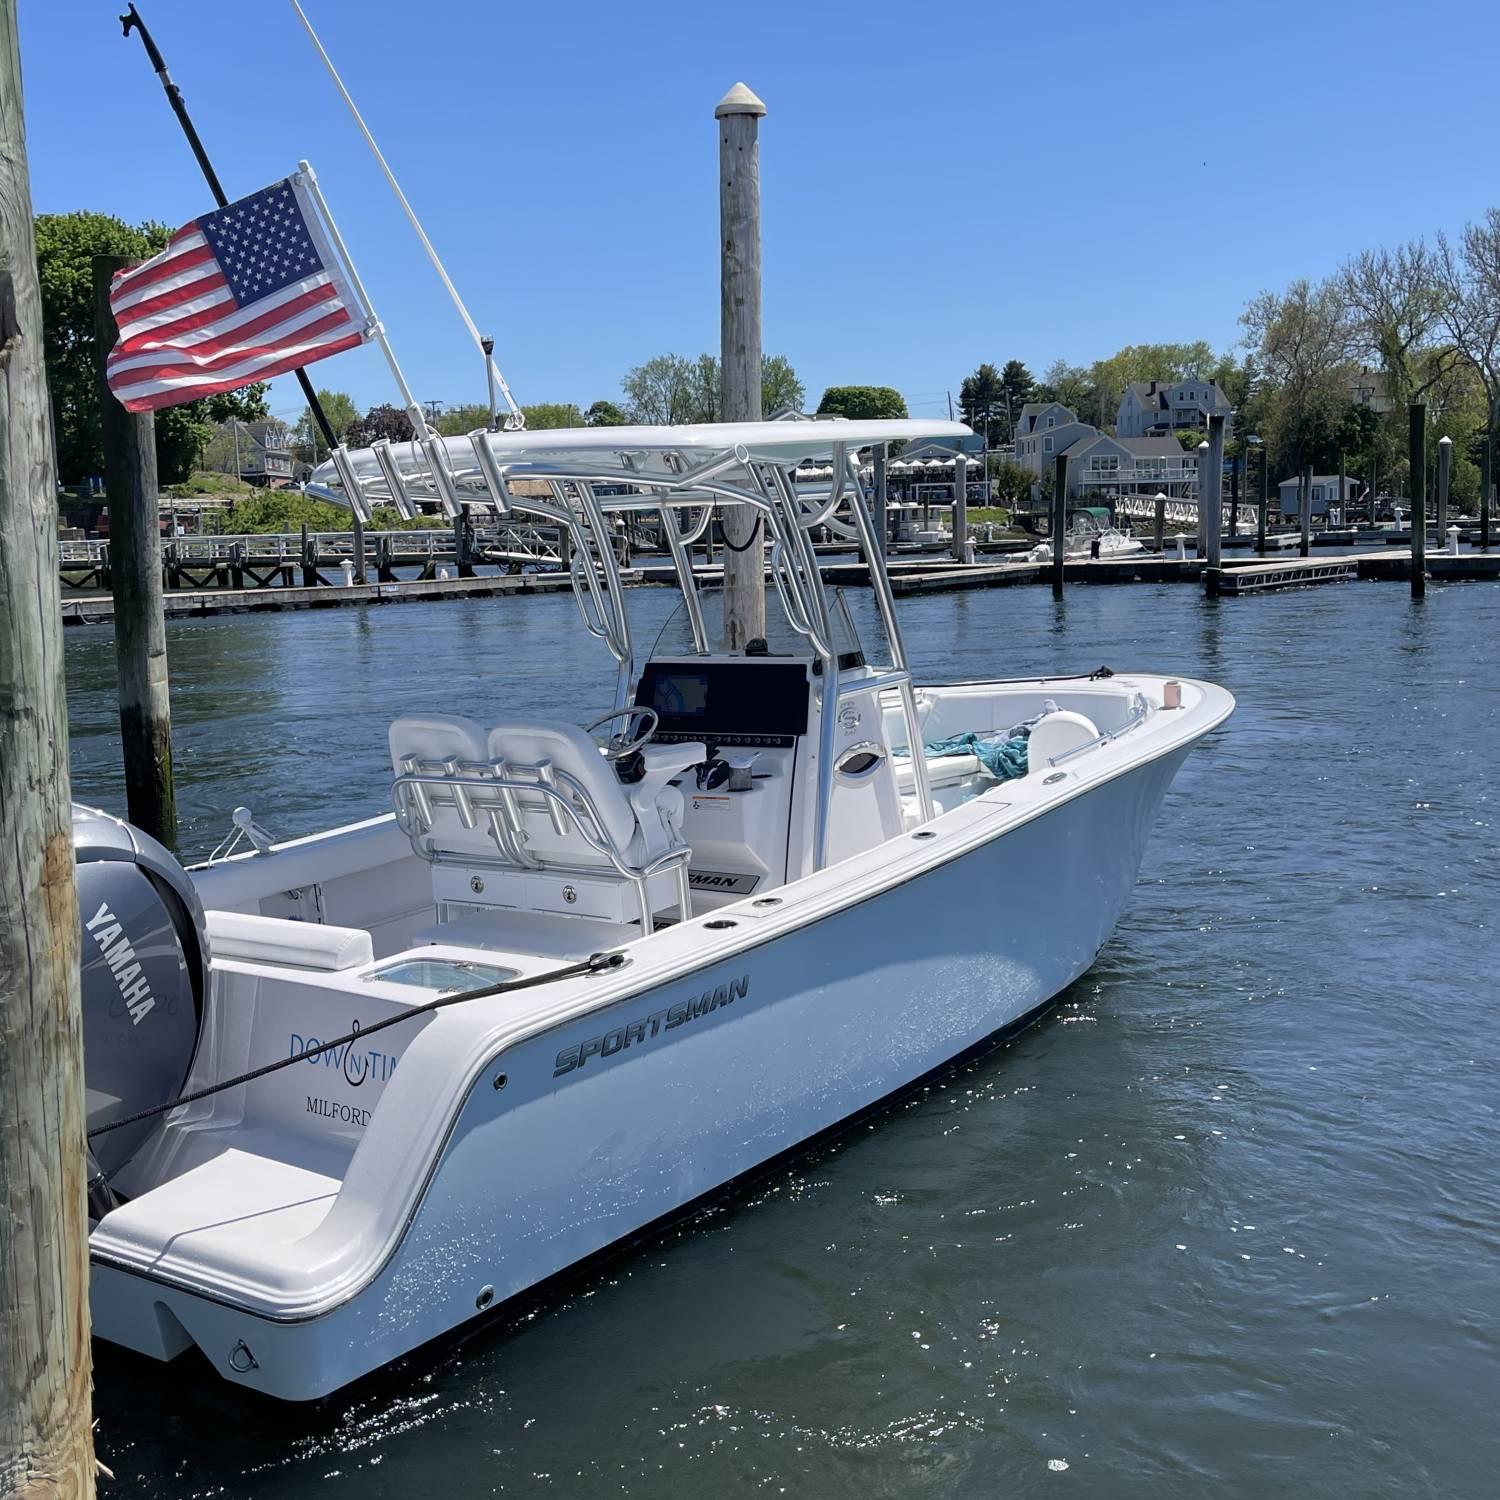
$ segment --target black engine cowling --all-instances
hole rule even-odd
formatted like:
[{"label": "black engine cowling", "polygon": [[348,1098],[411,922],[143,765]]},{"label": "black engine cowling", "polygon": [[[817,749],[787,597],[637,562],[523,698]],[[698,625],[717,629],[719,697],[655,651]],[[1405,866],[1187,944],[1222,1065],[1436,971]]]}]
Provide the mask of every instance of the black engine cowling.
[{"label": "black engine cowling", "polygon": [[[188,875],[160,843],[120,820],[74,804],[73,831],[82,937],[81,961],[87,1124],[90,1129],[175,1098],[183,1090],[198,1044],[208,980],[208,947],[201,905]],[[160,1121],[158,1116],[90,1139],[94,1172],[106,1181],[126,1163]]]}]

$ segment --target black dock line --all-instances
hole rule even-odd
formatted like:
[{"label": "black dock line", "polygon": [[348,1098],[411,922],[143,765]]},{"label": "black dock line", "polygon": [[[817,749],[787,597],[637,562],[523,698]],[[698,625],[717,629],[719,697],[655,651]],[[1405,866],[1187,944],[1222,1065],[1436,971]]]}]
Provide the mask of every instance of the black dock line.
[{"label": "black dock line", "polygon": [[467,1001],[529,989],[583,974],[597,973],[623,965],[626,957],[618,952],[592,954],[587,959],[537,975],[499,982],[467,991],[440,995],[432,1000],[362,1028],[357,1023],[350,1033],[320,1043],[242,1074],[91,1129],[86,1133],[89,1139],[200,1100],[260,1078],[280,1069],[315,1058],[328,1050],[349,1044],[412,1018]]}]

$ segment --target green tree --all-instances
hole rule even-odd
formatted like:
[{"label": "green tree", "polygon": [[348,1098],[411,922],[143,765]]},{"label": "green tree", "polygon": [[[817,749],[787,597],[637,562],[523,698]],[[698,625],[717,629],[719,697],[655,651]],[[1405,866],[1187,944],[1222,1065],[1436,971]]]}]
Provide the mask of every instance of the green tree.
[{"label": "green tree", "polygon": [[415,434],[410,418],[405,411],[388,404],[382,404],[370,408],[350,424],[344,435],[346,444],[352,448],[368,447],[377,440],[386,439],[395,442],[411,441]]},{"label": "green tree", "polygon": [[851,420],[905,419],[910,415],[905,401],[897,389],[887,386],[839,386],[826,388],[817,406],[817,414],[841,416]]},{"label": "green tree", "polygon": [[526,420],[528,430],[542,430],[581,427],[585,425],[583,413],[575,403],[537,403],[522,406],[521,410]]},{"label": "green tree", "polygon": [[1028,467],[1009,459],[992,464],[990,477],[994,494],[1003,504],[1012,505],[1025,502],[1030,496],[1036,476]]},{"label": "green tree", "polygon": [[[303,412],[293,428],[292,453],[299,462],[309,463],[327,456],[327,442],[325,436],[315,422],[310,407],[304,406]],[[337,438],[341,440],[359,414],[352,397],[346,392],[320,388],[317,392],[318,401]]]},{"label": "green tree", "polygon": [[[164,247],[170,234],[165,226],[150,221],[134,227],[113,216],[86,211],[38,215],[34,220],[43,311],[43,351],[54,417],[59,478],[73,484],[102,471],[91,261],[95,255],[123,255],[144,260]],[[188,478],[212,432],[212,424],[236,416],[245,421],[266,417],[264,382],[234,391],[160,410],[155,422],[159,476],[164,485]]]},{"label": "green tree", "polygon": [[593,403],[585,414],[584,419],[585,426],[599,427],[627,425],[630,419],[624,411],[614,402],[601,399]]},{"label": "green tree", "polygon": [[1006,415],[1005,441],[1013,443],[1015,435],[1015,425],[1024,404],[1032,399],[1035,382],[1028,368],[1019,360],[1013,359],[1006,362],[1000,374]]},{"label": "green tree", "polygon": [[[659,355],[630,370],[620,383],[632,421],[654,425],[715,422],[722,419],[722,380],[718,357],[705,352],[694,359],[674,354]],[[785,355],[765,355],[762,359],[762,410],[767,417],[786,409],[800,409],[806,391]]]},{"label": "green tree", "polygon": [[762,411],[768,419],[786,411],[801,412],[806,398],[805,388],[788,359],[781,355],[767,355],[762,358]]},{"label": "green tree", "polygon": [[431,424],[438,433],[445,436],[462,436],[481,428],[489,428],[490,412],[487,405],[477,404],[464,404],[444,409]]},{"label": "green tree", "polygon": [[987,443],[992,446],[998,441],[1004,429],[1005,392],[1000,373],[993,364],[983,363],[971,374],[963,379],[960,390],[960,410],[963,420],[977,432],[981,432]]}]

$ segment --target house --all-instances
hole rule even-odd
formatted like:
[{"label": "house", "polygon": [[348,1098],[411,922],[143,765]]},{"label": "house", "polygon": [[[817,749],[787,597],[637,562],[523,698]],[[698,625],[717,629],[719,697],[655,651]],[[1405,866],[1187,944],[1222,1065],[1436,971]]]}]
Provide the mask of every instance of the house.
[{"label": "house", "polygon": [[245,483],[272,488],[282,487],[293,483],[293,457],[290,450],[291,434],[285,423],[273,418],[264,420],[236,423],[239,476]]},{"label": "house", "polygon": [[1052,473],[1056,456],[1071,449],[1082,438],[1099,436],[1098,429],[1080,421],[1072,410],[1057,402],[1028,402],[1023,406],[1017,422],[1015,441],[1015,461],[1032,471],[1039,485],[1044,476]]},{"label": "house", "polygon": [[1117,414],[1115,428],[1117,437],[1128,438],[1168,435],[1176,431],[1206,429],[1210,415],[1221,414],[1225,417],[1226,440],[1231,434],[1233,409],[1225,393],[1215,380],[1188,379],[1174,382],[1145,381],[1131,382],[1126,386]]},{"label": "house", "polygon": [[[1316,515],[1327,515],[1330,506],[1339,506],[1339,475],[1312,475],[1311,501],[1311,514]],[[1299,516],[1299,476],[1294,476],[1278,483],[1279,505],[1281,516],[1294,518]],[[1343,500],[1346,504],[1358,498],[1363,492],[1364,487],[1354,476],[1346,476]]]},{"label": "house", "polygon": [[1158,436],[1123,438],[1095,432],[1079,439],[1066,450],[1067,470],[1067,497],[1078,500],[1162,493],[1172,498],[1183,498],[1197,481],[1198,461],[1196,452],[1185,452],[1176,437]]},{"label": "house", "polygon": [[1348,377],[1347,384],[1351,404],[1370,408],[1374,413],[1383,414],[1392,411],[1394,404],[1389,394],[1386,375],[1382,372],[1362,367],[1358,372]]}]

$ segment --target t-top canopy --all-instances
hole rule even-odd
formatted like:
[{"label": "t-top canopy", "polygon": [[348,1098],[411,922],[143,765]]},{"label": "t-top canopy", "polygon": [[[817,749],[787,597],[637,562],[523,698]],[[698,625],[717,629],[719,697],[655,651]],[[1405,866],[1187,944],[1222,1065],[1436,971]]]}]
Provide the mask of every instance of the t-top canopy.
[{"label": "t-top canopy", "polygon": [[970,436],[970,430],[961,423],[936,420],[816,420],[664,426],[627,426],[492,432],[388,444],[335,455],[315,470],[309,487],[345,503],[350,480],[357,484],[364,503],[437,500],[486,506],[494,504],[495,479],[578,475],[634,486],[662,483],[690,487],[694,472],[726,463],[765,463],[790,468],[808,460],[830,460],[840,448],[847,457],[870,445]]}]

